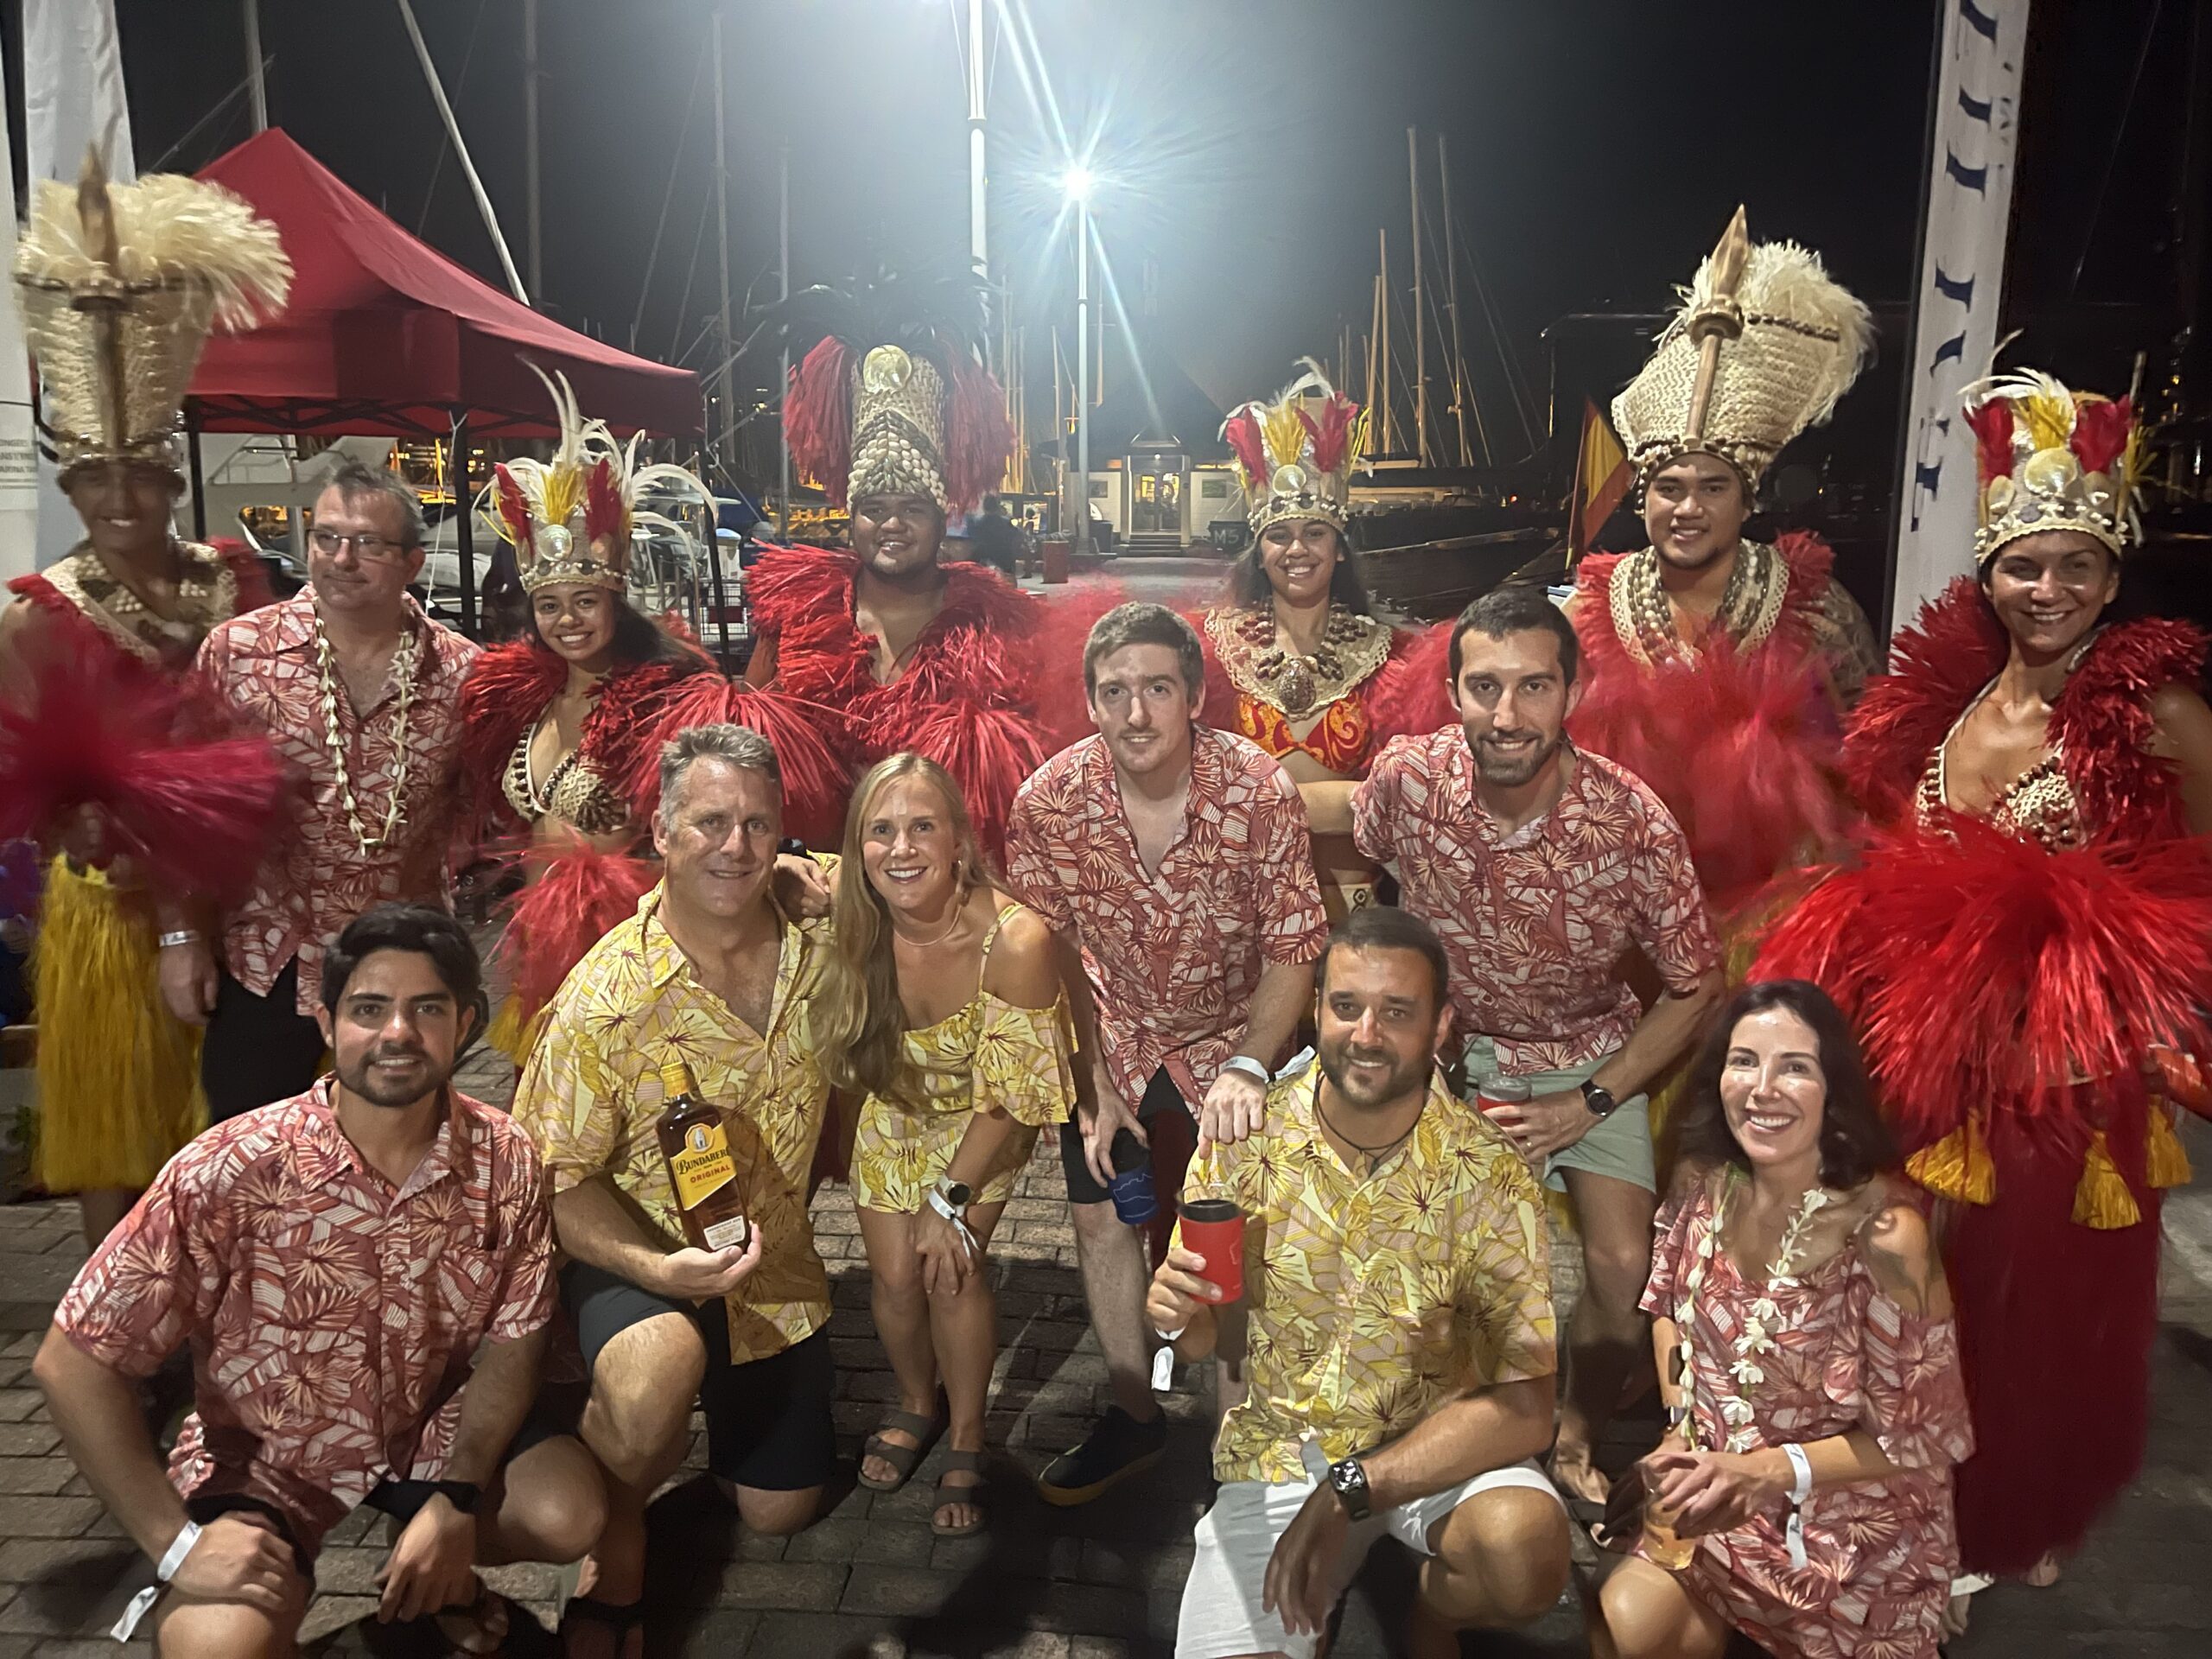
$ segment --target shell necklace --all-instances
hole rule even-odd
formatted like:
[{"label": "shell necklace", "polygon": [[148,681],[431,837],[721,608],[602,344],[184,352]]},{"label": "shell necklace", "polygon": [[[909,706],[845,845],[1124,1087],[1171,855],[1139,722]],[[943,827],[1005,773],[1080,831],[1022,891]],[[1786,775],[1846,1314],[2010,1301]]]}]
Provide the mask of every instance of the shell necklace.
[{"label": "shell necklace", "polygon": [[[1810,1223],[1833,1199],[1817,1185],[1807,1190],[1783,1232],[1766,1278],[1733,1344],[1735,1357],[1727,1369],[1735,1389],[1719,1402],[1719,1414],[1728,1429],[1725,1451],[1739,1453],[1751,1449],[1758,1436],[1752,1426],[1755,1414],[1746,1392],[1765,1381],[1760,1359],[1778,1348],[1773,1334],[1781,1315],[1773,1293],[1796,1287],[1794,1272],[1803,1252]],[[1688,1402],[1694,1398],[1694,1334],[1697,1297],[1719,1242],[1730,1197],[1744,1179],[1733,1168],[1685,1281],[1676,1313],[1681,1396]],[[1685,1417],[1683,1427],[1687,1442],[1694,1450],[1698,1438],[1694,1411]]]},{"label": "shell necklace", "polygon": [[393,778],[382,828],[372,836],[364,827],[347,761],[347,748],[339,714],[340,689],[332,650],[318,605],[310,604],[315,627],[325,743],[351,832],[364,857],[386,849],[405,823],[406,790],[411,759],[410,712],[414,692],[420,636],[416,630],[406,626],[388,671],[399,683]]}]

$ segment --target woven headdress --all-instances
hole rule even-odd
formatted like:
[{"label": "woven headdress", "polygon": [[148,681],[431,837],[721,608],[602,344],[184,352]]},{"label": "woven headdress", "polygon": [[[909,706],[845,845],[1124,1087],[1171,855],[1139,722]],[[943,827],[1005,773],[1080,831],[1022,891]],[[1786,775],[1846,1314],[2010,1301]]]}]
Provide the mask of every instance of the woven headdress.
[{"label": "woven headdress", "polygon": [[974,342],[980,326],[979,289],[973,276],[906,279],[883,273],[849,291],[818,287],[794,296],[779,308],[788,334],[812,332],[819,340],[792,370],[784,407],[785,433],[800,475],[825,491],[836,507],[871,494],[925,495],[948,513],[969,511],[999,485],[1014,441],[1002,390],[981,361]]},{"label": "woven headdress", "polygon": [[175,175],[154,175],[130,184],[110,184],[96,149],[89,149],[76,186],[41,180],[14,260],[27,338],[44,384],[41,414],[53,455],[65,474],[80,463],[130,460],[181,472],[176,439],[179,413],[209,331],[247,329],[282,310],[293,274],[276,230],[242,200],[220,187]]},{"label": "woven headdress", "polygon": [[2091,535],[2118,556],[2139,533],[2134,500],[2144,455],[2143,430],[2135,420],[2130,400],[2070,391],[2047,373],[2023,371],[1983,379],[1964,389],[1961,406],[1976,437],[1979,520],[1974,545],[1978,563],[1985,563],[2012,540],[2043,531],[2075,530]]},{"label": "woven headdress", "polygon": [[1613,422],[1643,481],[1688,454],[1708,453],[1727,460],[1754,487],[1781,448],[1802,430],[1826,421],[1865,365],[1873,337],[1867,308],[1827,276],[1818,255],[1791,242],[1751,245],[1740,207],[1713,254],[1703,262],[1648,364],[1613,402]]},{"label": "woven headdress", "polygon": [[1230,413],[1220,432],[1236,456],[1247,495],[1249,524],[1255,538],[1274,524],[1287,519],[1319,518],[1343,529],[1348,520],[1350,476],[1364,461],[1369,429],[1368,416],[1353,400],[1334,389],[1313,359],[1300,362],[1304,372],[1271,402],[1253,401]]},{"label": "woven headdress", "polygon": [[585,421],[565,376],[549,377],[531,365],[548,387],[558,413],[559,439],[550,461],[519,459],[499,464],[475,505],[498,535],[514,547],[522,587],[530,594],[554,582],[590,582],[620,593],[626,586],[633,527],[649,525],[691,540],[683,524],[635,505],[641,490],[655,487],[690,493],[714,511],[712,495],[690,471],[673,465],[635,465],[642,433],[622,443],[601,420]]}]

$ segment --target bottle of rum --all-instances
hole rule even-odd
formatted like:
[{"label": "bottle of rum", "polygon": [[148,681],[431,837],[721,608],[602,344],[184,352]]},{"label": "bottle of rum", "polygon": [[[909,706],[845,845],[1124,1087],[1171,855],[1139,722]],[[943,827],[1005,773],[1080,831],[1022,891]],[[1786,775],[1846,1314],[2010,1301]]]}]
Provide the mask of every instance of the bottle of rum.
[{"label": "bottle of rum", "polygon": [[702,1100],[688,1064],[679,1058],[667,1061],[660,1067],[665,1106],[656,1127],[659,1145],[666,1161],[687,1236],[693,1246],[708,1250],[746,1247],[750,1235],[736,1168],[719,1110]]}]

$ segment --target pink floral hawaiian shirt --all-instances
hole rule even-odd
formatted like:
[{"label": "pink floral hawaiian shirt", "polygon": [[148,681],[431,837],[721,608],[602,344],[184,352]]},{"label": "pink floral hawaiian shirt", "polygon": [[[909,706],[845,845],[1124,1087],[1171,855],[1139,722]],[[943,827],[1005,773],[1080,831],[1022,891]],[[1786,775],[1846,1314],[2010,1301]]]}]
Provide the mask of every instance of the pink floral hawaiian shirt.
[{"label": "pink floral hawaiian shirt", "polygon": [[[455,820],[461,684],[479,646],[426,617],[410,597],[406,602],[408,626],[421,641],[408,713],[403,822],[391,845],[365,852],[352,830],[326,729],[311,599],[305,593],[226,622],[211,633],[199,652],[199,671],[244,724],[264,730],[305,785],[295,834],[265,861],[251,896],[226,918],[223,952],[232,976],[257,995],[266,995],[289,961],[298,960],[297,1011],[310,1014],[318,1003],[321,958],[327,941],[363,910],[387,899],[444,904],[447,854]],[[389,679],[375,706],[359,715],[341,689],[336,701],[340,741],[362,828],[373,836],[382,826],[397,781],[399,685]]]},{"label": "pink floral hawaiian shirt", "polygon": [[1305,810],[1289,776],[1253,743],[1200,725],[1193,728],[1192,780],[1184,828],[1153,874],[1144,871],[1103,739],[1094,735],[1064,750],[1031,776],[1015,798],[1007,840],[1007,874],[1014,891],[1056,930],[1077,938],[1095,1000],[1105,1059],[1115,1087],[1134,1109],[1155,1071],[1165,1065],[1188,1101],[1197,1103],[1242,1039],[1254,991],[1267,963],[1306,963],[1319,956],[1328,929],[1314,874]]},{"label": "pink floral hawaiian shirt", "polygon": [[192,1345],[197,1403],[170,1458],[169,1476],[181,1493],[245,1493],[276,1506],[307,1551],[384,1478],[439,1478],[458,1417],[459,1396],[480,1342],[521,1339],[546,1324],[555,1306],[550,1226],[539,1160],[527,1137],[504,1114],[457,1092],[429,1154],[397,1189],[366,1163],[339,1126],[327,1077],[306,1093],[219,1123],[180,1152],[79,1274],[54,1322],[89,1356],[127,1376],[147,1376],[187,1341]]}]

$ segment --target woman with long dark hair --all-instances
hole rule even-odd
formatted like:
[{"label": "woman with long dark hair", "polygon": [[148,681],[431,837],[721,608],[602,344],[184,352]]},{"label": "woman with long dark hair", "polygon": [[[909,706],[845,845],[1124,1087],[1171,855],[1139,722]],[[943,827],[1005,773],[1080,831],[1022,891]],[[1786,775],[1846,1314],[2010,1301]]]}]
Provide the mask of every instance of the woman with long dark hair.
[{"label": "woman with long dark hair", "polygon": [[650,761],[671,691],[712,665],[700,651],[671,637],[630,606],[624,593],[635,519],[675,527],[632,506],[639,486],[651,482],[707,495],[690,474],[668,466],[639,469],[600,422],[584,423],[563,380],[555,391],[563,434],[552,461],[517,461],[497,467],[489,496],[494,528],[514,546],[531,621],[523,638],[481,653],[461,689],[461,764],[479,846],[505,842],[524,850],[528,884],[516,901],[499,950],[512,987],[489,1039],[519,1060],[535,1018],[580,957],[654,884],[654,866],[632,854],[645,831],[650,803],[633,798],[631,779],[653,774]]},{"label": "woman with long dark hair", "polygon": [[1350,793],[1387,737],[1443,726],[1452,720],[1440,655],[1426,674],[1408,666],[1417,636],[1395,629],[1375,615],[1346,538],[1350,479],[1363,452],[1367,423],[1357,404],[1333,389],[1309,361],[1306,372],[1271,404],[1250,403],[1230,416],[1224,429],[1243,478],[1253,541],[1232,569],[1224,601],[1192,619],[1205,646],[1208,678],[1203,712],[1208,722],[1248,738],[1275,759],[1300,787],[1312,825],[1315,867],[1332,920],[1372,900],[1378,872],[1351,843]]},{"label": "woman with long dark hair", "polygon": [[1661,1211],[1645,1298],[1670,1428],[1660,1448],[1615,1489],[1618,1501],[1643,1493],[1643,1538],[1603,1587],[1597,1651],[1617,1659],[1720,1659],[1735,1630],[1783,1659],[1934,1659],[1957,1556],[1948,1479],[1973,1446],[1948,1290],[1923,1214],[1895,1169],[1898,1159],[1850,1028],[1826,994],[1803,980],[1747,985],[1723,1010],[1694,1066],[1679,1124],[1680,1161],[1674,1192]]},{"label": "woman with long dark hair", "polygon": [[[864,1095],[850,1174],[870,1268],[873,1313],[899,1386],[899,1404],[862,1449],[861,1484],[886,1492],[903,1484],[942,1426],[951,1441],[931,1516],[932,1532],[958,1537],[981,1529],[985,1408],[996,1346],[995,1305],[986,1254],[994,1230],[1042,1126],[1065,1122],[1075,1095],[1068,1006],[1045,920],[995,886],[983,866],[969,809],[950,774],[936,763],[908,751],[877,762],[855,787],[832,900],[836,952],[811,1020],[828,1076],[840,1089]],[[948,1402],[949,1423],[936,1414],[940,1379]]]}]

